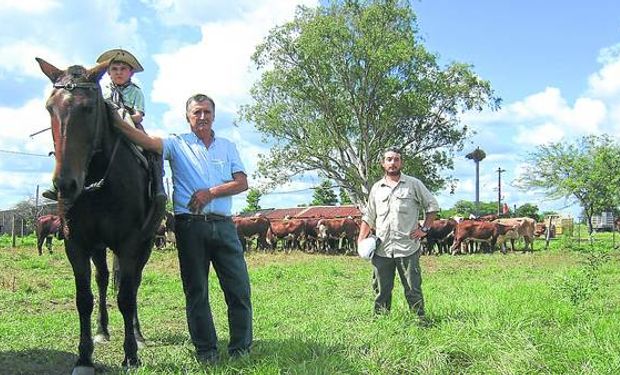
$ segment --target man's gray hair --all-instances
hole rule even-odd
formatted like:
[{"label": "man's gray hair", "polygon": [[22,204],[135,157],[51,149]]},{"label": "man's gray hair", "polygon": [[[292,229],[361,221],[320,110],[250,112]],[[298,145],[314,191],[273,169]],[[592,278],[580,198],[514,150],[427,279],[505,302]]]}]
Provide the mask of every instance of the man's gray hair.
[{"label": "man's gray hair", "polygon": [[191,104],[195,103],[199,103],[205,101],[209,101],[212,107],[212,109],[215,113],[215,104],[212,98],[207,95],[203,94],[197,94],[193,95],[187,100],[186,105],[186,112],[188,111]]}]

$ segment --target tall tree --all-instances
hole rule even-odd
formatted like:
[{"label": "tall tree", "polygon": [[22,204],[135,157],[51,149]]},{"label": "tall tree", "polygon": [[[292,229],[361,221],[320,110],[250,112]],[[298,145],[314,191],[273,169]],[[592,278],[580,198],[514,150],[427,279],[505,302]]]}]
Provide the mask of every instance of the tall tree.
[{"label": "tall tree", "polygon": [[315,188],[313,195],[313,199],[310,205],[327,206],[334,206],[338,202],[336,194],[333,190],[331,182],[328,180],[324,180],[319,186]]},{"label": "tall tree", "polygon": [[346,190],[342,188],[340,188],[339,191],[339,199],[340,205],[350,205],[353,203]]},{"label": "tall tree", "polygon": [[[464,200],[460,200],[455,203],[452,209],[460,216],[469,217],[472,213],[476,216],[481,216],[494,214],[496,213],[497,203],[495,202],[480,202],[477,206],[476,202],[468,201]],[[474,214],[478,211],[477,215]]]},{"label": "tall tree", "polygon": [[581,205],[590,233],[593,231],[592,222],[592,216],[603,211],[607,211],[620,205],[620,197],[617,190],[620,183],[620,146],[608,135],[595,136],[591,135],[583,137],[574,143],[560,142],[540,146],[526,156],[526,168],[517,181],[516,185],[522,189],[540,189],[551,199],[563,198],[577,202]]},{"label": "tall tree", "polygon": [[481,110],[487,106],[498,108],[500,100],[494,96],[489,83],[479,78],[467,64],[453,63],[443,68],[438,65],[436,56],[426,50],[418,36],[416,17],[408,0],[332,0],[326,5],[315,8],[299,7],[293,20],[272,30],[253,55],[253,60],[262,74],[251,90],[253,103],[241,108],[241,119],[254,123],[256,127],[273,146],[268,155],[260,155],[258,174],[269,179],[271,187],[307,172],[319,172],[345,189],[354,203],[365,204],[371,186],[383,173],[377,160],[386,146],[399,147],[403,155],[405,173],[419,176],[432,191],[436,191],[452,180],[452,176],[442,177],[445,171],[453,169],[453,154],[461,149],[470,132],[460,119],[461,112],[469,110]]},{"label": "tall tree", "polygon": [[516,217],[529,217],[538,221],[542,220],[543,218],[539,213],[539,209],[537,205],[527,203],[524,204],[516,208],[515,212],[513,216]]},{"label": "tall tree", "polygon": [[246,199],[247,205],[241,212],[244,213],[251,212],[255,212],[262,209],[259,203],[260,199],[262,196],[262,194],[260,190],[256,188],[250,188],[247,195]]}]

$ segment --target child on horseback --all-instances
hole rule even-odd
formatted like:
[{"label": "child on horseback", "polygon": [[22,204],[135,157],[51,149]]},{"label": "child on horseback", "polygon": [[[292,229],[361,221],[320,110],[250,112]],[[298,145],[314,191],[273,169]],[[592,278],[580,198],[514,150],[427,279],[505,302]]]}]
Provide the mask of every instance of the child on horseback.
[{"label": "child on horseback", "polygon": [[[145,115],[144,108],[144,95],[140,87],[131,81],[133,74],[144,70],[138,60],[128,51],[121,49],[111,49],[98,56],[97,63],[109,61],[108,74],[111,80],[110,84],[103,89],[103,95],[109,105],[117,110],[122,118],[129,124],[145,132],[142,122]],[[152,180],[152,196],[156,204],[165,206],[166,194],[163,185],[163,160],[160,155],[148,152],[143,152],[148,159]],[[43,192],[41,196],[53,200],[58,200],[57,188],[53,185],[50,189]]]}]

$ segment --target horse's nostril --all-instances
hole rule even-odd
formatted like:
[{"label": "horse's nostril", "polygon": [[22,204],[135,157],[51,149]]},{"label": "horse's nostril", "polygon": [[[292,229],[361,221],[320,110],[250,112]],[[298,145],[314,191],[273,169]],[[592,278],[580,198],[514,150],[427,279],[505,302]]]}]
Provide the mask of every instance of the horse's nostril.
[{"label": "horse's nostril", "polygon": [[78,185],[76,179],[60,179],[55,183],[62,197],[68,199],[72,199],[77,192]]}]

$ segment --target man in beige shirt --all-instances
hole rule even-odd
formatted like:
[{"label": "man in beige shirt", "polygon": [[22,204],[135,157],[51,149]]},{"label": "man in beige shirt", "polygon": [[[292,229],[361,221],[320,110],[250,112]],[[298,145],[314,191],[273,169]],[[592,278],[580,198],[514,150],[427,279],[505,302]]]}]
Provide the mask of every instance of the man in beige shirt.
[{"label": "man in beige shirt", "polygon": [[[415,312],[420,318],[424,318],[424,303],[421,286],[422,281],[419,261],[420,253],[420,239],[426,235],[439,209],[436,199],[420,180],[401,173],[402,161],[399,149],[390,148],[384,152],[381,164],[385,172],[384,177],[373,185],[370,192],[367,206],[362,219],[358,242],[368,237],[374,228],[380,243],[371,260],[373,268],[373,288],[376,295],[374,308],[375,314],[389,313],[396,269],[398,270],[405,296],[411,310]],[[426,212],[423,227],[418,226],[419,210]]]}]

